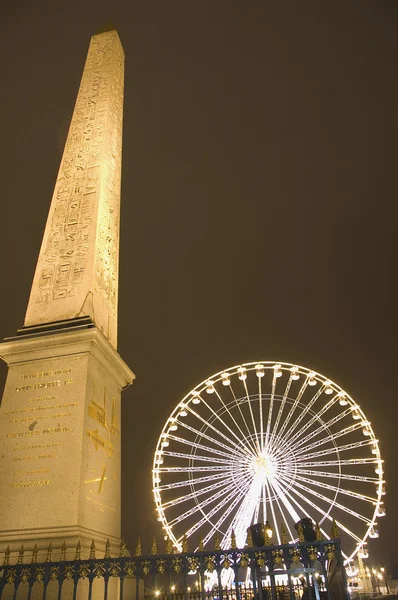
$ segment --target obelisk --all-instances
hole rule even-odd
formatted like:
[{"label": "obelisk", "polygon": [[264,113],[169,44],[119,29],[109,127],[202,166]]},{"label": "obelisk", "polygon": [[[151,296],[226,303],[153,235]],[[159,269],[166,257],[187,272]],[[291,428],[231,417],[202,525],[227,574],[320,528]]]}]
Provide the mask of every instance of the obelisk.
[{"label": "obelisk", "polygon": [[9,544],[12,552],[17,552],[22,543],[27,551],[37,543],[41,551],[51,542],[55,550],[65,542],[70,549],[80,540],[83,548],[88,548],[93,538],[99,551],[109,538],[115,553],[119,552],[121,532],[120,395],[135,377],[116,351],[117,335],[118,271],[124,65],[124,54],[117,32],[111,31],[92,37],[53,196],[35,273],[24,326],[16,335],[0,344],[0,354],[9,368],[0,414],[0,552]]}]

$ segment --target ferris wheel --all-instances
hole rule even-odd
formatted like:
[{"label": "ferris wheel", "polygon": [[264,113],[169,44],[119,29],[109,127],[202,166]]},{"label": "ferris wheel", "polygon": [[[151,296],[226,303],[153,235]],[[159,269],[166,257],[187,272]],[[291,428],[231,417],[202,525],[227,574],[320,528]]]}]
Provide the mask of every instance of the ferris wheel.
[{"label": "ferris wheel", "polygon": [[281,543],[280,531],[283,526],[291,542],[298,540],[294,524],[306,516],[319,523],[324,537],[330,538],[330,523],[334,518],[341,531],[343,553],[347,562],[365,545],[367,537],[378,537],[377,518],[385,515],[383,499],[385,492],[382,461],[378,443],[370,423],[357,403],[335,383],[316,372],[294,364],[264,361],[235,366],[212,376],[198,385],[179,402],[167,420],[158,441],[153,463],[153,491],[158,520],[176,548],[181,551],[183,535],[187,536],[193,546],[197,546],[201,537],[205,545],[217,532],[223,548],[230,547],[232,530],[236,537],[238,548],[245,545],[247,527],[258,522],[267,522],[272,526],[274,543]]}]

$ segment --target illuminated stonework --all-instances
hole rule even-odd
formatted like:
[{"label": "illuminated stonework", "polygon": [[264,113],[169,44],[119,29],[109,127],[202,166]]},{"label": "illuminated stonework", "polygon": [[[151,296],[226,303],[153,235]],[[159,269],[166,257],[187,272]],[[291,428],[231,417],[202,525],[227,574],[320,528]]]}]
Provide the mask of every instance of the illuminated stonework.
[{"label": "illuminated stonework", "polygon": [[77,99],[57,179],[35,274],[24,325],[30,326],[88,315],[113,345],[117,347],[118,266],[122,133],[124,54],[117,32],[112,31],[92,37]]}]

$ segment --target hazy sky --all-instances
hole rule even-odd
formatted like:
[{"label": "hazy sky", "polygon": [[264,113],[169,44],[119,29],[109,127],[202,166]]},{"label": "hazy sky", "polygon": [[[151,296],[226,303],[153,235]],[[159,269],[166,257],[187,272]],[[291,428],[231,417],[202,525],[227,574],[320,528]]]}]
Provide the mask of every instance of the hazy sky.
[{"label": "hazy sky", "polygon": [[[127,1],[83,0],[78,3],[4,1],[0,7],[2,72],[0,100],[2,120],[1,166],[2,232],[0,239],[2,259],[0,336],[11,336],[22,325],[41,238],[63,146],[91,35],[111,24],[118,29],[126,54],[121,261],[119,315],[119,352],[138,377],[123,397],[123,535],[132,549],[139,533],[149,544],[153,534],[161,535],[154,513],[150,475],[153,454],[162,425],[178,401],[201,380],[226,367],[254,360],[280,360],[303,364],[337,381],[358,401],[373,426],[384,456],[388,491],[386,498],[387,517],[380,519],[380,538],[370,545],[376,559],[386,562],[396,546],[398,489],[397,432],[396,205],[397,191],[398,87],[397,83],[398,7],[397,1],[325,2]],[[7,370],[3,364],[0,373],[3,382]]]}]

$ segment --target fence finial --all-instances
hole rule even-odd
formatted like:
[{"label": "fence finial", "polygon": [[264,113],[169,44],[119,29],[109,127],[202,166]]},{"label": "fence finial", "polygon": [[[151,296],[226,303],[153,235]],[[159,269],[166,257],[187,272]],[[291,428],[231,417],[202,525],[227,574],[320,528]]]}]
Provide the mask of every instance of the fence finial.
[{"label": "fence finial", "polygon": [[186,534],[185,533],[182,539],[182,551],[183,553],[187,553],[188,551],[188,539]]},{"label": "fence finial", "polygon": [[135,553],[135,556],[141,556],[142,554],[142,550],[140,537],[138,537],[137,542]]},{"label": "fence finial", "polygon": [[287,531],[284,523],[282,521],[281,528],[281,541],[282,545],[284,545],[288,544],[288,540]]},{"label": "fence finial", "polygon": [[110,554],[111,548],[111,546],[109,538],[108,538],[105,545],[105,551],[104,558],[110,558],[111,556],[111,552]]},{"label": "fence finial", "polygon": [[220,541],[218,531],[215,532],[214,541],[214,549],[216,550],[220,550]]},{"label": "fence finial", "polygon": [[37,563],[38,553],[38,548],[37,544],[35,544],[32,555],[32,564]]},{"label": "fence finial", "polygon": [[204,550],[204,543],[202,534],[200,534],[199,542],[198,546],[198,550],[199,552],[203,552]]},{"label": "fence finial", "polygon": [[234,529],[232,529],[231,536],[231,549],[236,549],[237,547],[237,542],[235,533]]},{"label": "fence finial", "polygon": [[299,542],[304,542],[304,535],[303,528],[301,523],[299,523],[297,529],[299,538]]},{"label": "fence finial", "polygon": [[173,554],[173,545],[171,540],[170,537],[168,537],[166,543],[166,554]]},{"label": "fence finial", "polygon": [[10,549],[8,545],[7,548],[5,552],[4,562],[3,565],[5,566],[9,565]]},{"label": "fence finial", "polygon": [[323,539],[323,538],[320,527],[319,523],[317,522],[315,526],[316,534],[316,540],[318,541],[322,541]]},{"label": "fence finial", "polygon": [[127,549],[125,541],[122,538],[120,548],[120,557],[125,557],[127,553],[126,550]]},{"label": "fence finial", "polygon": [[253,547],[253,543],[252,534],[250,528],[247,529],[246,545],[249,547]]},{"label": "fence finial", "polygon": [[60,561],[61,562],[62,562],[66,560],[66,544],[64,540],[61,550]]},{"label": "fence finial", "polygon": [[335,519],[332,520],[331,535],[331,539],[335,540],[340,538],[340,530],[335,520]]},{"label": "fence finial", "polygon": [[153,538],[151,550],[151,554],[153,555],[157,555],[158,553],[156,538],[154,535]]},{"label": "fence finial", "polygon": [[95,553],[95,543],[93,538],[90,549],[90,554],[89,559],[94,559],[96,558]]},{"label": "fence finial", "polygon": [[47,553],[46,557],[45,562],[51,562],[52,558],[52,546],[51,541],[48,547],[47,552]]},{"label": "fence finial", "polygon": [[80,539],[77,543],[76,548],[75,559],[73,560],[81,560],[81,546]]},{"label": "fence finial", "polygon": [[24,553],[24,545],[22,545],[20,549],[18,557],[17,564],[21,564],[23,563]]}]

